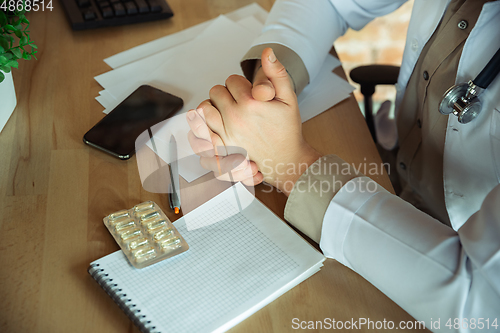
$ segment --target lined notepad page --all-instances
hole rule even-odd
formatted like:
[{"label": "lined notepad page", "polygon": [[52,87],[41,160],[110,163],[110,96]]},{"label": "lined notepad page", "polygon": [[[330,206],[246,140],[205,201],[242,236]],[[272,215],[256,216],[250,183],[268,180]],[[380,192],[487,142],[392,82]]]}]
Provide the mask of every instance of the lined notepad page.
[{"label": "lined notepad page", "polygon": [[[96,261],[132,301],[141,312],[155,327],[156,332],[207,332],[227,330],[319,270],[325,258],[307,243],[246,190],[240,183],[173,223],[191,247],[187,252],[140,270],[133,268],[120,251]],[[245,207],[241,212],[239,207]]]}]

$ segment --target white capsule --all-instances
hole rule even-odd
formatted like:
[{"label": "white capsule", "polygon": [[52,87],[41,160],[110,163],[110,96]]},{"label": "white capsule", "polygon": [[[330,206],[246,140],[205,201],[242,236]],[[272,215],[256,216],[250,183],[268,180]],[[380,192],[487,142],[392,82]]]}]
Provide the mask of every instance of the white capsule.
[{"label": "white capsule", "polygon": [[129,248],[132,250],[134,250],[147,245],[149,244],[149,242],[147,238],[139,238],[141,239],[134,240],[129,243]]},{"label": "white capsule", "polygon": [[178,237],[172,237],[158,242],[159,246],[163,249],[173,249],[179,247],[180,247],[181,239]]},{"label": "white capsule", "polygon": [[154,202],[150,201],[148,201],[139,204],[135,206],[134,207],[134,211],[138,212],[143,211],[148,209],[152,209],[154,206]]},{"label": "white capsule", "polygon": [[129,230],[124,232],[121,234],[121,238],[124,240],[129,240],[135,237],[142,235],[142,233],[140,229],[136,228],[136,229]]},{"label": "white capsule", "polygon": [[126,217],[130,217],[129,212],[128,210],[123,210],[116,212],[109,215],[109,218],[112,220],[117,220]]},{"label": "white capsule", "polygon": [[124,219],[123,221],[119,221],[119,222],[115,224],[115,228],[117,232],[119,232],[125,229],[127,229],[134,226],[135,224],[134,220],[132,219]]},{"label": "white capsule", "polygon": [[157,219],[146,223],[146,226],[149,232],[153,232],[157,230],[166,226],[167,226],[167,223],[165,219]]},{"label": "white capsule", "polygon": [[160,231],[155,234],[154,235],[154,239],[157,241],[168,238],[169,237],[173,234],[173,230],[169,228]]},{"label": "white capsule", "polygon": [[160,214],[158,211],[151,209],[152,210],[144,211],[146,212],[140,214],[139,217],[141,221],[145,221],[151,219],[156,218],[160,216]]},{"label": "white capsule", "polygon": [[153,247],[148,247],[146,248],[142,248],[137,250],[133,252],[133,254],[137,262],[142,262],[149,259],[156,257],[156,252]]}]

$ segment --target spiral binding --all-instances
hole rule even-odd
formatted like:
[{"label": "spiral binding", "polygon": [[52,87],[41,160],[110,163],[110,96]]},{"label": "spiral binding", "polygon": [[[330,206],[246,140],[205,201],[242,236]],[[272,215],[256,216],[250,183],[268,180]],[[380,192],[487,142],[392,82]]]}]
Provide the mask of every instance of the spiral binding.
[{"label": "spiral binding", "polygon": [[131,299],[127,297],[126,293],[121,293],[122,291],[116,283],[113,283],[113,279],[108,277],[108,275],[103,268],[100,268],[100,264],[91,264],[88,270],[88,272],[122,310],[139,329],[142,333],[162,333],[156,330],[151,321],[147,320],[145,315],[140,315],[141,309],[134,309],[135,305]]}]

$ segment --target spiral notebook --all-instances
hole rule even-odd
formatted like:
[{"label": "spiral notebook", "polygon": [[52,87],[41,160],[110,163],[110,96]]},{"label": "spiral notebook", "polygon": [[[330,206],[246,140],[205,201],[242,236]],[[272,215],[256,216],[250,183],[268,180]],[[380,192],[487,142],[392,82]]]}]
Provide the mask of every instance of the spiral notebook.
[{"label": "spiral notebook", "polygon": [[232,327],[321,269],[324,256],[312,247],[258,200],[242,185],[238,183],[173,223],[190,245],[190,250],[179,255],[143,269],[134,269],[120,250],[91,263],[89,273],[123,310],[142,332],[222,332]]}]

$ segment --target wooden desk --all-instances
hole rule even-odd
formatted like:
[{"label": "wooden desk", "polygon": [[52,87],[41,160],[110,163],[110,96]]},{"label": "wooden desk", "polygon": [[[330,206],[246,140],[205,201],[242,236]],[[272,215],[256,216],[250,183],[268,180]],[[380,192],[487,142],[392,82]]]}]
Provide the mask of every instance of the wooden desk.
[{"label": "wooden desk", "polygon": [[[168,208],[167,196],[145,192],[140,183],[135,158],[125,163],[82,144],[82,135],[103,116],[101,106],[93,99],[101,89],[93,77],[110,69],[102,60],[118,52],[191,26],[250,3],[244,0],[168,0],[176,15],[168,21],[91,31],[71,32],[59,2],[54,2],[54,12],[30,13],[32,37],[39,47],[38,61],[21,62],[20,69],[13,72],[19,104],[0,136],[0,298],[0,332],[134,332],[138,331],[123,313],[87,273],[88,263],[119,249],[102,223],[103,215],[151,199]],[[234,328],[233,332],[249,332],[292,331],[292,319],[309,320],[365,318],[372,320],[413,320],[410,316],[358,275],[333,260],[328,260],[320,272]],[[355,101],[352,97],[303,125],[306,138],[315,148],[324,153],[336,153],[352,163],[381,162]],[[285,197],[276,193],[267,194],[259,192],[258,197],[282,218]],[[388,177],[384,174],[375,179],[390,189]],[[271,8],[273,0],[262,0],[258,3],[267,10]]]}]

